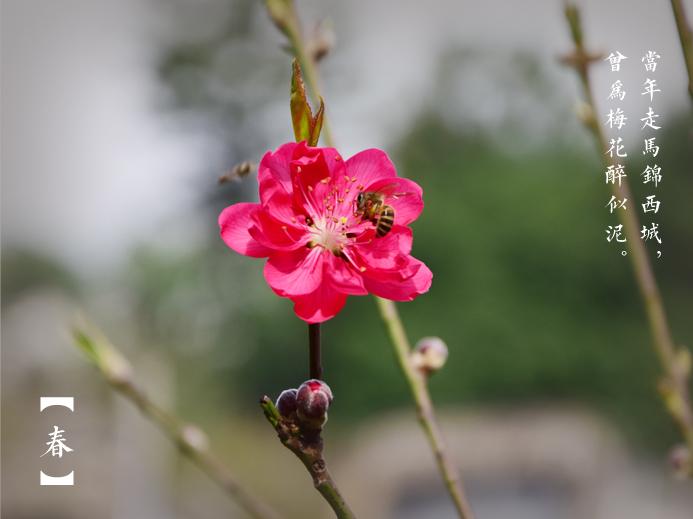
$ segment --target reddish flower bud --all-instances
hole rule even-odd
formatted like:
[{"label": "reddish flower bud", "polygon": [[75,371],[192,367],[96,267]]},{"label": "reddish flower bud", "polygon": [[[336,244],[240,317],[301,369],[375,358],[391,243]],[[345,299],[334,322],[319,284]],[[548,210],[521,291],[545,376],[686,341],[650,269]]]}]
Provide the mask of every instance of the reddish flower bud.
[{"label": "reddish flower bud", "polygon": [[416,345],[415,349],[411,356],[413,365],[418,369],[423,371],[428,375],[442,368],[446,361],[448,356],[448,350],[446,345],[439,337],[424,337]]},{"label": "reddish flower bud", "polygon": [[289,419],[294,418],[297,410],[297,389],[289,389],[282,392],[276,402],[276,407],[282,417]]},{"label": "reddish flower bud", "polygon": [[329,386],[320,380],[313,379],[303,383],[299,388],[297,395],[297,408],[299,418],[308,425],[315,427],[320,427],[326,420],[326,413],[331,403],[333,397]]}]

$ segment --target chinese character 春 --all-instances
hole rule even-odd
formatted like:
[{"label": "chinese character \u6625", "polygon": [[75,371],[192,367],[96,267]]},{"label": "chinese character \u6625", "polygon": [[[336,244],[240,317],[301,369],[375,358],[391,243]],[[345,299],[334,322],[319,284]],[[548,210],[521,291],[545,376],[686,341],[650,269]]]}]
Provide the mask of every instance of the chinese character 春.
[{"label": "chinese character \u6625", "polygon": [[661,127],[654,126],[654,118],[658,117],[658,115],[654,114],[654,113],[651,107],[650,107],[648,113],[647,111],[646,117],[641,119],[641,121],[645,121],[645,123],[641,130],[645,128],[647,126],[649,126],[655,130],[660,128]]},{"label": "chinese character \u6625", "polygon": [[654,195],[646,197],[647,201],[645,204],[641,204],[645,213],[650,212],[652,212],[657,213],[657,212],[659,208],[660,202],[654,200],[655,196],[656,195]]},{"label": "chinese character \u6625", "polygon": [[619,165],[614,168],[614,166],[609,166],[606,172],[606,181],[607,185],[610,181],[614,185],[617,179],[620,187],[621,183],[621,178],[628,176],[624,173],[623,166]]},{"label": "chinese character \u6625", "polygon": [[620,130],[624,126],[627,119],[624,117],[624,113],[618,107],[616,112],[610,111],[608,115],[608,121],[604,124],[609,124],[612,129],[615,124]]},{"label": "chinese character \u6625", "polygon": [[652,168],[648,165],[645,171],[641,175],[646,176],[643,183],[654,182],[656,188],[660,180],[661,182],[661,173],[660,175],[661,168],[656,165]]},{"label": "chinese character \u6625", "polygon": [[[623,208],[624,210],[626,209],[625,204],[628,198],[624,198],[621,202],[621,200],[617,200],[615,196],[612,196],[610,201],[609,202],[605,207],[610,207],[610,212],[613,213],[614,209]],[[620,183],[620,178],[619,181]]]},{"label": "chinese character \u6625", "polygon": [[653,96],[654,92],[658,92],[662,91],[654,88],[658,85],[656,85],[656,80],[653,80],[647,79],[645,83],[646,87],[644,92],[640,94],[643,95],[650,94],[651,98],[651,102],[653,100]]},{"label": "chinese character \u6625", "polygon": [[642,154],[651,153],[656,157],[659,150],[659,147],[654,145],[655,139],[654,137],[650,139],[645,139],[645,152],[644,150]]},{"label": "chinese character \u6625", "polygon": [[610,226],[609,225],[606,231],[607,235],[607,241],[611,243],[611,240],[615,238],[617,242],[626,242],[626,238],[624,237],[620,239],[622,228],[622,223],[614,227]]},{"label": "chinese character \u6625", "polygon": [[52,451],[52,456],[59,455],[59,457],[62,457],[63,450],[67,452],[74,451],[63,443],[65,441],[61,434],[66,431],[62,430],[58,430],[58,426],[54,426],[55,429],[53,433],[49,433],[51,440],[50,442],[46,442],[49,448],[41,457],[48,453]]},{"label": "chinese character \u6625", "polygon": [[621,53],[617,51],[617,56],[612,53],[604,60],[609,60],[612,68],[612,71],[619,71],[620,65],[620,61],[623,59],[627,59],[627,57],[622,55]]},{"label": "chinese character \u6625", "polygon": [[661,240],[658,235],[658,225],[653,222],[651,230],[644,225],[642,231],[641,239],[645,239],[646,241],[653,238],[657,240],[661,244]]},{"label": "chinese character \u6625", "polygon": [[621,100],[623,100],[625,96],[626,92],[621,90],[622,85],[619,79],[611,86],[611,93],[608,97],[608,99],[613,99],[617,97]]},{"label": "chinese character \u6625", "polygon": [[619,157],[625,157],[628,155],[625,153],[621,154],[620,152],[624,146],[619,144],[622,140],[619,136],[618,140],[611,139],[610,142],[611,146],[610,148],[605,154],[609,153],[612,158],[614,149],[615,147],[616,155]]},{"label": "chinese character \u6625", "polygon": [[646,71],[650,71],[654,72],[656,67],[655,59],[659,58],[661,57],[652,51],[648,51],[648,52],[641,60],[641,62],[645,62]]}]

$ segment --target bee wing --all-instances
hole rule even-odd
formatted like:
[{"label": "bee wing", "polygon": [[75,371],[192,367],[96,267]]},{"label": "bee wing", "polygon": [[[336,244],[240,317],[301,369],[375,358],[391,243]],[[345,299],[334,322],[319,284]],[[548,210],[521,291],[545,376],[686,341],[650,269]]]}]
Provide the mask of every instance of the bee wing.
[{"label": "bee wing", "polygon": [[406,196],[413,195],[416,193],[410,192],[397,192],[399,193],[395,193],[387,195],[386,196],[387,199],[393,198],[396,199]]},{"label": "bee wing", "polygon": [[399,188],[399,184],[395,182],[382,187],[375,192],[382,195],[387,199],[392,198],[397,198],[405,196],[415,194],[410,192],[399,192],[395,191]]}]

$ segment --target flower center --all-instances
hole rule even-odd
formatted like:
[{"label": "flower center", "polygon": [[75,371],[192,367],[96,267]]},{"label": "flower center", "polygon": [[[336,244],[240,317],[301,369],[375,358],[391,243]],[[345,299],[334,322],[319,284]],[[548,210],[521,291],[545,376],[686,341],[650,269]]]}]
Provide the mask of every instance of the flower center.
[{"label": "flower center", "polygon": [[327,250],[329,250],[335,254],[338,255],[344,242],[340,239],[343,235],[334,226],[333,222],[324,217],[315,221],[314,233],[314,238],[311,242],[311,246],[320,246]]}]

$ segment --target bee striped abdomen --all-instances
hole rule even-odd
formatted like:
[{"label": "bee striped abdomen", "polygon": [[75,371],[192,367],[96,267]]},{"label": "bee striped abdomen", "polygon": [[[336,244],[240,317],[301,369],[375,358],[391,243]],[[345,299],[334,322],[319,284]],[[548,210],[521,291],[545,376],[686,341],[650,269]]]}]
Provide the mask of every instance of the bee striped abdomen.
[{"label": "bee striped abdomen", "polygon": [[393,207],[387,205],[383,205],[380,212],[378,216],[376,228],[376,237],[381,238],[388,234],[393,226],[395,213]]}]

